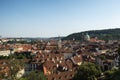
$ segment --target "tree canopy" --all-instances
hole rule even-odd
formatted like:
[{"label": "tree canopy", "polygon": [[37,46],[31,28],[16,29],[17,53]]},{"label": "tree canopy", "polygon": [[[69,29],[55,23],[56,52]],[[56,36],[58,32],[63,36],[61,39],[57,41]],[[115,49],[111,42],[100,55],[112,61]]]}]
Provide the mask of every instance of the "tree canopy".
[{"label": "tree canopy", "polygon": [[19,79],[20,80],[47,80],[43,73],[44,72],[40,72],[36,71],[38,72],[34,71],[31,71],[29,74]]},{"label": "tree canopy", "polygon": [[89,63],[85,63],[80,66],[78,71],[74,78],[74,80],[95,80],[98,76],[99,78],[99,76],[101,72],[100,68],[96,65],[92,63],[88,62]]},{"label": "tree canopy", "polygon": [[113,29],[99,30],[95,30],[87,31],[76,33],[71,34],[66,37],[63,38],[63,40],[73,40],[73,38],[76,40],[83,40],[83,39],[87,32],[90,36],[91,37],[98,37],[98,39],[107,40],[105,41],[110,40],[120,40],[120,28],[116,28],[118,29]]},{"label": "tree canopy", "polygon": [[113,70],[109,70],[104,73],[105,77],[103,80],[120,80],[120,70],[116,69],[111,69]]}]

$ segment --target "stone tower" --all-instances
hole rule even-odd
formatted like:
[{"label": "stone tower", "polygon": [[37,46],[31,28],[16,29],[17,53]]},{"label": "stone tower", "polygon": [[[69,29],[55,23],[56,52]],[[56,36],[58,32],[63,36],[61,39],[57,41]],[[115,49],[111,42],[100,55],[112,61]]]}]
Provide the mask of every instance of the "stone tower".
[{"label": "stone tower", "polygon": [[90,39],[90,35],[89,37],[88,33],[86,33],[85,38],[86,41],[89,41]]}]

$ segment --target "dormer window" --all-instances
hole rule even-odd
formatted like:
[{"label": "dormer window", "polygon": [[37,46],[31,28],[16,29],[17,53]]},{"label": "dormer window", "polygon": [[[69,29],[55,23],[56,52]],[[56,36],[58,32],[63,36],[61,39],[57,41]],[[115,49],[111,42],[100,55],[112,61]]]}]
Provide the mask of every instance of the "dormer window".
[{"label": "dormer window", "polygon": [[57,66],[56,64],[57,68],[59,67],[58,63]]},{"label": "dormer window", "polygon": [[62,63],[61,59],[59,62],[60,63]]},{"label": "dormer window", "polygon": [[54,58],[52,58],[52,61],[54,61]]},{"label": "dormer window", "polygon": [[59,61],[59,57],[57,57],[57,61]]},{"label": "dormer window", "polygon": [[61,56],[61,61],[63,59]]}]

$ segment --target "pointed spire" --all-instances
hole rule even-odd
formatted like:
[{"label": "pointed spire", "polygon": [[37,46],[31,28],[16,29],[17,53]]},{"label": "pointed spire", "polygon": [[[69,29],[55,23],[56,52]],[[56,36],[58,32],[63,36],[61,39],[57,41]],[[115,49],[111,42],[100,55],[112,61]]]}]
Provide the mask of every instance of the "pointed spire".
[{"label": "pointed spire", "polygon": [[62,42],[60,36],[59,37],[58,44],[58,48],[61,49],[62,47]]},{"label": "pointed spire", "polygon": [[88,33],[86,33],[85,40],[89,41],[90,39],[90,35],[89,37]]}]

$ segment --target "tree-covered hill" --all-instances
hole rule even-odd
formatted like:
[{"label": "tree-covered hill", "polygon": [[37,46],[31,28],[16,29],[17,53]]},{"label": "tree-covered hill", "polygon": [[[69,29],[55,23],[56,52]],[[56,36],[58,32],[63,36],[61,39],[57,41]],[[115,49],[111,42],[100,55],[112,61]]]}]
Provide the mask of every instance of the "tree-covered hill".
[{"label": "tree-covered hill", "polygon": [[99,30],[95,30],[87,31],[76,33],[71,34],[66,37],[63,38],[63,40],[74,40],[72,39],[79,40],[83,40],[84,36],[87,34],[89,34],[91,38],[92,37],[97,37],[98,39],[107,40],[120,40],[120,28],[115,28],[117,29],[111,29]]}]

